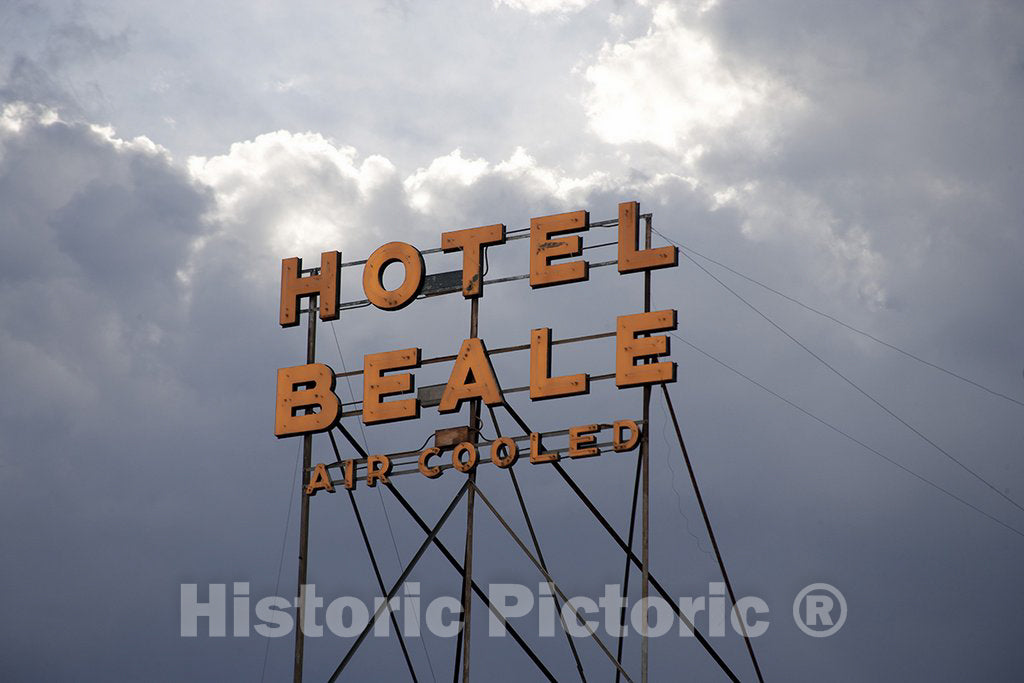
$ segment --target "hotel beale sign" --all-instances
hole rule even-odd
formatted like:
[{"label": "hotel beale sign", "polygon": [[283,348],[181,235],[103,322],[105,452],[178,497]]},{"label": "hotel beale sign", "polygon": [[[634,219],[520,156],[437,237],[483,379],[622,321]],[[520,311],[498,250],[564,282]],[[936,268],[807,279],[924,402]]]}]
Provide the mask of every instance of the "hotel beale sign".
[{"label": "hotel beale sign", "polygon": [[[278,369],[274,434],[279,438],[328,431],[338,423],[342,413],[334,370],[322,362]],[[669,355],[669,337],[652,333],[676,330],[677,311],[671,309],[618,316],[616,326],[615,378],[618,389],[675,381],[676,363],[656,358]],[[580,233],[589,230],[589,213],[582,210],[530,219],[529,233],[529,284],[536,289],[589,280],[589,263],[583,259]],[[362,421],[370,425],[420,418],[420,405],[417,397],[393,398],[414,393],[413,371],[420,366],[421,348],[409,348],[366,354],[363,363]],[[425,271],[422,254],[410,244],[391,241],[375,250],[364,265],[362,282],[367,301],[381,310],[397,311],[412,303],[423,288]],[[299,299],[317,295],[321,321],[339,318],[341,265],[339,251],[322,252],[319,273],[303,276],[299,257],[282,260],[280,326],[289,327],[299,324]],[[490,407],[505,403],[483,339],[473,337],[463,340],[436,410],[441,414],[457,412],[464,401],[478,399]],[[590,390],[589,374],[555,375],[551,366],[551,329],[531,329],[529,361],[529,397],[534,401],[587,394]],[[469,300],[483,295],[483,250],[506,242],[506,225],[498,224],[441,233],[441,247],[444,252],[462,252],[462,295]],[[639,206],[636,201],[619,204],[617,265],[620,275],[677,266],[678,252],[675,246],[639,249]],[[596,435],[603,426],[595,424],[570,429],[568,454],[573,457],[597,456]],[[639,429],[634,420],[620,420],[612,424],[614,451],[631,450],[638,441]],[[490,457],[497,466],[506,468],[515,463],[518,454],[515,441],[506,437],[491,442]],[[456,470],[469,473],[479,460],[475,443],[463,442],[452,449],[452,462]],[[387,455],[372,455],[366,461],[366,483],[386,482],[392,465]],[[429,479],[441,475],[441,468],[430,464],[442,454],[437,447],[421,451],[418,470]],[[334,489],[324,464],[315,467],[305,493]],[[383,271],[395,261],[404,264],[404,282],[390,291],[383,286]],[[557,455],[543,452],[538,434],[531,434],[529,459],[533,464],[558,459]],[[342,462],[346,489],[355,487],[355,460]]]}]

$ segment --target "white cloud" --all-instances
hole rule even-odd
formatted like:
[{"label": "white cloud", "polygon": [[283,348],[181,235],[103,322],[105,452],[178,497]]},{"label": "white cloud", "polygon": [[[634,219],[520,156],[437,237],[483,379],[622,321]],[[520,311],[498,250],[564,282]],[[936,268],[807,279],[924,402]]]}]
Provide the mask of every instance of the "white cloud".
[{"label": "white cloud", "polygon": [[456,149],[448,155],[436,158],[425,168],[421,168],[404,180],[404,187],[410,198],[412,206],[421,212],[425,213],[430,211],[434,196],[439,188],[447,185],[454,184],[465,187],[474,184],[490,167],[485,159],[465,159],[460,149]]},{"label": "white cloud", "polygon": [[647,34],[641,37],[603,46],[594,63],[584,70],[588,89],[584,102],[591,129],[603,140],[611,144],[648,143],[673,152],[684,152],[706,143],[709,135],[742,122],[745,126],[756,125],[756,112],[770,101],[777,106],[782,95],[780,87],[766,74],[732,65],[723,60],[710,36],[683,22],[677,9],[665,2],[654,7],[652,22]]},{"label": "white cloud", "polygon": [[247,239],[251,253],[267,259],[278,258],[280,254],[317,254],[323,249],[348,246],[372,233],[372,226],[365,208],[378,192],[397,182],[396,168],[382,156],[370,156],[359,160],[356,148],[337,145],[319,134],[278,131],[231,145],[228,153],[218,156],[189,158],[188,166],[193,178],[213,189],[217,209],[209,216],[223,228],[229,228],[230,237]]},{"label": "white cloud", "polygon": [[832,295],[839,295],[852,290],[867,307],[876,309],[886,304],[885,277],[885,260],[873,249],[871,237],[862,225],[842,218],[821,197],[780,182],[745,182],[741,187],[729,186],[713,193],[714,208],[732,207],[740,210],[742,235],[755,242],[772,242],[789,245],[797,260],[805,262],[805,267],[821,289]]},{"label": "white cloud", "polygon": [[566,14],[579,11],[592,4],[595,0],[495,0],[495,7],[504,5],[514,9],[523,11],[533,14],[544,14],[553,13]]}]

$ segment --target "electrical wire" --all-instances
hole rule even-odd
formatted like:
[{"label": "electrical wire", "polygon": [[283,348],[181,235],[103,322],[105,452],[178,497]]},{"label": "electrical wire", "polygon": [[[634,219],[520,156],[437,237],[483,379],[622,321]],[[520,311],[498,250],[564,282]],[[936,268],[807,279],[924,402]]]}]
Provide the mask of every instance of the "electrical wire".
[{"label": "electrical wire", "polygon": [[839,428],[776,392],[703,349],[675,333],[669,333],[675,338],[711,360],[741,377],[771,395],[854,443],[867,450],[935,489],[1002,526],[1012,532],[1024,538],[1024,533],[999,519],[938,484],[912,470]]},{"label": "electrical wire", "polygon": [[[277,577],[275,584],[275,595],[280,595],[280,582],[282,574],[288,533],[294,500],[294,493],[298,479],[298,472],[300,468],[302,443],[300,442],[297,453],[295,469],[293,476],[293,481],[289,490],[289,501],[285,527],[283,533]],[[270,638],[266,638],[265,648],[260,681],[262,683],[265,679],[266,669],[268,661],[269,652]]]},{"label": "electrical wire", "polygon": [[[1024,513],[1024,508],[1015,500],[1001,491],[981,475],[954,456],[898,415],[804,344],[755,306],[690,256],[686,255],[684,250],[684,255],[701,270],[757,314],[841,379],[885,412],[966,472]],[[659,232],[663,238],[670,239]]]},{"label": "electrical wire", "polygon": [[666,463],[671,474],[671,487],[675,494],[677,499],[677,509],[681,517],[684,519],[686,532],[694,541],[697,548],[706,555],[712,556],[712,552],[704,547],[701,539],[691,530],[689,517],[685,513],[682,505],[681,494],[676,485],[676,469],[673,464],[674,460],[670,455],[672,449],[667,437],[668,417],[667,408],[662,403],[662,413],[665,418],[662,424],[662,430],[661,434],[665,447],[665,457]]},{"label": "electrical wire", "polygon": [[829,320],[851,331],[861,335],[879,344],[906,356],[920,363],[937,370],[991,394],[1023,407],[1024,402],[995,390],[949,369],[927,360],[909,351],[875,336],[780,291],[725,264],[680,243],[654,229],[657,234],[686,252],[697,256],[732,273],[813,313]]},{"label": "electrical wire", "polygon": [[[402,563],[395,536],[388,512],[380,488],[377,488],[377,490],[387,526],[392,542],[396,558],[400,567]],[[334,324],[332,319],[330,327],[342,365],[343,372],[348,373],[347,369]],[[432,679],[436,682],[436,676],[433,669],[428,650],[422,637],[420,640],[431,673]],[[364,449],[366,449],[367,442],[361,418],[358,423]],[[348,387],[350,398],[354,401],[355,399],[350,377],[346,375],[345,377]]]}]

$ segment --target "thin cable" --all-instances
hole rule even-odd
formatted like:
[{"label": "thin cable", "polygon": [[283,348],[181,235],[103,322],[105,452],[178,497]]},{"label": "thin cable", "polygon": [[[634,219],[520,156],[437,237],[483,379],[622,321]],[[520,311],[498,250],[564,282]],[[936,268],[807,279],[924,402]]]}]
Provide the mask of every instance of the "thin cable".
[{"label": "thin cable", "polygon": [[663,422],[663,429],[661,433],[665,447],[665,459],[671,474],[671,486],[677,498],[677,509],[680,515],[684,520],[686,533],[694,539],[696,547],[707,556],[712,557],[712,552],[704,548],[701,539],[691,530],[689,517],[685,513],[682,505],[681,494],[676,485],[676,470],[672,463],[674,462],[674,458],[670,457],[671,446],[667,437],[668,415],[666,405],[662,405],[663,416],[667,419]]},{"label": "thin cable", "polygon": [[[382,597],[387,593],[377,560],[358,506],[353,491],[349,489],[346,491],[365,547]],[[417,683],[418,679],[402,632],[394,613],[389,610],[389,618],[395,630],[403,656],[412,679],[413,683]],[[330,429],[327,433],[338,464],[343,462],[333,433]]]},{"label": "thin cable", "polygon": [[1024,402],[995,390],[937,364],[924,359],[911,352],[892,344],[809,305],[770,286],[738,271],[731,267],[682,244],[655,230],[663,238],[679,247],[689,254],[693,254],[730,272],[809,311],[818,315],[916,361],[944,373],[993,395],[1024,407]]},{"label": "thin cable", "polygon": [[[331,333],[334,337],[334,344],[338,350],[338,357],[341,358],[341,370],[345,374],[345,381],[348,386],[348,397],[355,401],[355,393],[352,389],[352,380],[347,374],[349,369],[345,367],[345,354],[341,352],[341,342],[338,341],[338,332],[334,328],[334,321],[331,321]],[[384,495],[379,487],[377,493],[381,501],[381,507],[384,511],[384,519],[387,523],[387,529],[391,536],[391,544],[394,548],[394,555],[400,566],[402,557],[398,551],[398,545],[394,538],[394,529],[391,528],[391,519],[387,513],[387,508],[384,504]],[[362,420],[358,420],[359,430],[359,434],[362,438],[362,446],[366,447],[367,443],[367,434],[362,427]]]},{"label": "thin cable", "polygon": [[[275,595],[280,595],[280,582],[282,573],[286,547],[286,544],[294,500],[294,492],[298,479],[298,475],[302,444],[300,441],[296,459],[296,464],[293,476],[293,481],[289,491],[289,503],[283,535],[281,547],[279,565],[275,587]],[[260,682],[264,681],[268,661],[270,638],[266,639]]]},{"label": "thin cable", "polygon": [[[545,572],[547,567],[532,520],[529,514],[514,468],[509,468],[508,473],[536,553]],[[556,600],[556,606],[559,611],[559,617],[579,675],[583,683],[587,683],[585,672],[572,636],[568,633],[564,615],[561,611],[562,605]],[[486,405],[488,410],[498,438],[501,438],[501,431],[495,410],[492,406]],[[621,653],[617,661],[621,664]]]},{"label": "thin cable", "polygon": [[845,382],[876,405],[962,469],[1023,512],[1024,508],[1015,500],[998,489],[986,479],[936,443],[895,413],[800,341],[717,277],[694,259],[687,255],[688,259],[705,273],[761,317]]},{"label": "thin cable", "polygon": [[675,338],[706,357],[737,375],[807,416],[907,473],[935,489],[1002,526],[1012,532],[1024,538],[1024,533],[990,514],[938,484],[903,465],[830,423],[776,392],[701,348],[676,334],[669,333]]},{"label": "thin cable", "polygon": [[[380,488],[377,488],[377,490],[387,526],[392,542],[397,562],[402,567],[402,563],[395,536],[388,512]],[[330,329],[331,329],[344,373],[348,372],[333,321],[331,321]],[[421,637],[420,641],[432,676],[432,680],[436,683],[436,678],[427,648],[423,639]],[[367,442],[361,419],[357,420],[364,449],[366,448]],[[346,380],[348,387],[350,398],[354,401],[354,393],[351,382],[351,378],[346,374]]]},{"label": "thin cable", "polygon": [[751,642],[744,619],[740,613],[736,596],[719,546],[697,480],[694,469],[685,444],[667,385],[663,382],[661,386],[663,397],[673,424],[679,445],[699,508],[721,573],[722,578],[733,606],[734,616],[739,623],[741,634],[748,652],[757,678],[759,683],[764,683],[762,672]]}]

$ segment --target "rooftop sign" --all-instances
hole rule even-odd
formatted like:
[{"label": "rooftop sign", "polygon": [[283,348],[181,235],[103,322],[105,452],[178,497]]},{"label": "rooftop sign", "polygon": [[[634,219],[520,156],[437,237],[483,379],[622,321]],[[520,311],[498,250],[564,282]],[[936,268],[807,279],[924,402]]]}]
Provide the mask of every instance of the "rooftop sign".
[{"label": "rooftop sign", "polygon": [[[362,264],[362,286],[367,302],[384,311],[399,311],[415,302],[428,280],[422,252],[408,243],[395,241],[380,246],[364,261],[342,264],[340,251],[322,252],[319,269],[303,270],[301,258],[287,258],[282,261],[279,322],[283,328],[298,325],[301,299],[317,301],[320,320],[337,320],[341,310],[341,269]],[[332,430],[342,417],[342,404],[335,391],[337,373],[325,363],[311,363],[278,369],[274,434],[280,438]],[[619,389],[676,381],[676,363],[662,359],[669,355],[669,337],[658,333],[677,329],[677,310],[668,309],[617,316],[615,330],[614,380]],[[589,212],[582,210],[530,219],[529,233],[529,285],[535,289],[589,280],[590,264],[584,257],[582,234],[590,228]],[[361,418],[366,426],[420,418],[425,401],[415,394],[415,370],[423,364],[420,347],[367,353],[363,360],[363,394]],[[504,405],[505,398],[483,339],[472,336],[461,341],[439,400],[428,402],[441,414],[457,412],[465,401],[478,400],[489,407]],[[468,300],[484,296],[484,250],[507,244],[506,226],[496,224],[441,233],[439,252],[462,252],[461,293]],[[591,374],[555,375],[551,360],[552,329],[537,328],[530,331],[529,358],[529,398],[534,401],[589,394]],[[675,247],[639,248],[639,204],[625,201],[618,206],[617,272],[627,274],[677,266],[679,253]],[[614,451],[633,449],[640,431],[634,420],[620,420],[611,425],[583,425],[569,429],[570,457],[597,456],[596,434],[610,426]],[[468,473],[476,465],[478,440],[466,431],[466,440],[451,445],[454,468]],[[490,443],[492,461],[502,468],[514,464],[518,452],[517,439],[500,438]],[[389,456],[371,456],[366,462],[366,483],[386,482],[390,466]],[[433,479],[441,470],[429,462],[443,450],[438,444],[421,452],[418,464],[421,474]],[[334,489],[324,465],[316,465],[306,493]],[[403,264],[403,282],[391,290],[383,285],[384,270],[393,263]],[[538,434],[529,435],[530,461],[536,463],[558,458],[543,452]],[[355,462],[342,465],[345,487],[355,487]]]}]

